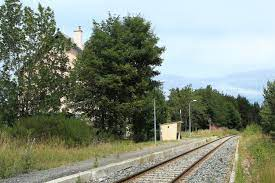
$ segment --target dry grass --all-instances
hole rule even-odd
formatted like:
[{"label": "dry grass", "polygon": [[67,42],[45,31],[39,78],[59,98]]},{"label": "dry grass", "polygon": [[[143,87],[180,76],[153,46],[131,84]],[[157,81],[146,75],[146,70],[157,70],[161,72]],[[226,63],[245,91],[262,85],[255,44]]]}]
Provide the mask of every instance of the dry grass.
[{"label": "dry grass", "polygon": [[228,135],[238,134],[239,132],[237,130],[229,129],[218,129],[216,130],[201,130],[195,131],[191,133],[191,136],[190,136],[189,132],[182,132],[182,137],[207,137],[215,136],[222,137]]},{"label": "dry grass", "polygon": [[[131,141],[124,140],[111,142],[109,143],[104,143],[81,147],[68,148],[62,141],[54,140],[47,142],[41,143],[37,143],[32,141],[26,142],[19,140],[12,139],[4,132],[0,132],[0,178],[5,178],[13,176],[17,174],[24,173],[34,170],[38,170],[47,169],[60,166],[65,165],[83,160],[90,159],[97,159],[112,154],[116,154],[118,157],[120,153],[142,149],[146,147],[154,146],[154,142],[135,143]],[[165,142],[158,142],[157,146],[164,143]],[[93,166],[91,164],[91,169]]]}]

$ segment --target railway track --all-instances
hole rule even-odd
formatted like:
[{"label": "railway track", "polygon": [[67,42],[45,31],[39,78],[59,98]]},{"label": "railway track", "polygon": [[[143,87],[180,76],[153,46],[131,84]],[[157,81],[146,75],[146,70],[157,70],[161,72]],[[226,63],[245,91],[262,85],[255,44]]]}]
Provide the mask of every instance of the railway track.
[{"label": "railway track", "polygon": [[170,159],[160,163],[156,165],[134,174],[128,177],[122,179],[116,182],[117,183],[141,182],[143,183],[152,182],[159,183],[163,183],[172,182],[170,183],[179,182],[184,182],[186,175],[192,171],[194,167],[198,166],[202,162],[216,150],[221,146],[227,141],[235,136],[227,136],[229,137],[224,137],[210,142],[188,151]]}]

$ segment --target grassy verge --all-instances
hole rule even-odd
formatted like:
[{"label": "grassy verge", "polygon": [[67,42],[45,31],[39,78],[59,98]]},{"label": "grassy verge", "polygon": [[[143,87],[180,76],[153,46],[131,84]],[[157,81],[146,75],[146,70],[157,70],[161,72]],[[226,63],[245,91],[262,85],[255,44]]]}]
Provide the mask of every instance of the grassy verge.
[{"label": "grassy verge", "polygon": [[231,129],[218,129],[216,130],[201,130],[195,131],[191,133],[191,136],[190,136],[189,132],[182,132],[182,137],[206,137],[216,136],[220,137],[228,135],[238,134],[239,132],[237,130]]},{"label": "grassy verge", "polygon": [[[131,141],[124,140],[107,143],[102,143],[93,145],[77,147],[72,147],[68,148],[62,141],[54,140],[42,143],[37,143],[32,140],[26,142],[26,143],[20,140],[12,139],[8,134],[4,132],[0,132],[0,179],[9,177],[13,176],[17,174],[24,173],[34,170],[38,170],[47,169],[60,166],[69,164],[75,162],[88,159],[98,159],[106,156],[110,154],[115,154],[119,157],[119,154],[124,152],[142,149],[146,147],[154,146],[154,142],[135,143]],[[97,160],[92,166],[91,164],[91,168],[98,166]],[[163,142],[159,142],[158,145],[165,143]]]},{"label": "grassy verge", "polygon": [[270,183],[274,182],[275,178],[275,145],[272,141],[269,136],[262,135],[261,129],[255,125],[251,125],[246,128],[242,134],[240,139],[239,150],[239,159],[237,167],[236,183],[253,182]]}]

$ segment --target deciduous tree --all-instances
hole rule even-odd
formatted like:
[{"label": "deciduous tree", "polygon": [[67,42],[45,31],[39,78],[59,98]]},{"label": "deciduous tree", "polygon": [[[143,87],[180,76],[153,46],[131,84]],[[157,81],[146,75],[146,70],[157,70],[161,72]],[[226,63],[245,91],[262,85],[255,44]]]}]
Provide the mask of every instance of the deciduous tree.
[{"label": "deciduous tree", "polygon": [[69,68],[68,59],[66,55],[66,50],[70,48],[71,44],[56,27],[53,11],[49,8],[44,8],[39,3],[37,12],[28,7],[23,7],[19,0],[5,0],[4,4],[0,7],[0,78],[0,98],[1,102],[0,107],[0,115],[4,121],[9,123],[18,117],[32,115],[39,113],[57,112],[60,108],[60,98],[65,95],[68,82],[67,80]]}]

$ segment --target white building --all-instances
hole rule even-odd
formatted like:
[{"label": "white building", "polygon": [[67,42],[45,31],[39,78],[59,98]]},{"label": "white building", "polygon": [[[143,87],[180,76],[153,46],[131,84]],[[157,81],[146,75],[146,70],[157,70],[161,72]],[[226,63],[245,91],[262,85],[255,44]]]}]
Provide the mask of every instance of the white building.
[{"label": "white building", "polygon": [[70,63],[70,67],[73,68],[78,54],[82,51],[84,47],[83,42],[83,32],[81,28],[81,26],[78,26],[76,30],[74,31],[73,38],[70,38],[72,42],[77,46],[71,49],[71,50],[67,52],[67,55],[69,59]]},{"label": "white building", "polygon": [[[76,59],[78,54],[82,51],[84,47],[83,42],[83,30],[82,32],[81,26],[78,26],[76,30],[75,30],[72,38],[68,36],[64,35],[69,39],[70,39],[75,46],[69,50],[66,54],[67,54],[69,60],[69,64],[70,68],[74,68]],[[63,97],[60,99],[61,103],[60,111],[67,111],[73,112],[73,109],[68,109],[67,97]]]}]

